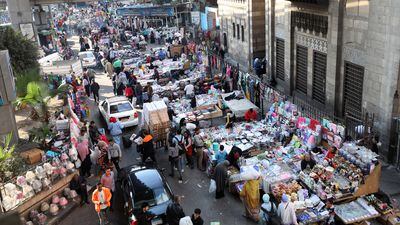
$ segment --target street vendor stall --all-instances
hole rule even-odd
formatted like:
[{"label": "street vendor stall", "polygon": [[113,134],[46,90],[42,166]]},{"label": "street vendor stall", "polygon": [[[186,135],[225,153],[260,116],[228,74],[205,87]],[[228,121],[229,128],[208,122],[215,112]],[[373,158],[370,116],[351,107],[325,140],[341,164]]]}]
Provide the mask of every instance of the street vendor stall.
[{"label": "street vendor stall", "polygon": [[76,142],[79,135],[79,130],[82,125],[70,104],[67,111],[69,117],[66,117],[62,114],[56,118],[52,118],[50,123],[54,133],[51,135],[50,148],[46,149],[38,160],[33,161],[31,156],[32,150],[23,155],[29,164],[36,163],[30,166],[27,170],[5,184],[0,183],[0,195],[1,197],[0,208],[2,212],[8,212],[12,210],[17,210],[26,221],[32,221],[36,224],[44,224],[51,219],[55,217],[58,213],[69,205],[76,204],[77,193],[69,189],[69,183],[75,174],[78,174],[77,169],[80,165],[76,148]]},{"label": "street vendor stall", "polygon": [[223,104],[228,108],[234,113],[236,117],[244,117],[244,114],[251,108],[257,111],[260,109],[249,100],[244,97],[237,97],[240,96],[244,96],[239,94],[241,92],[232,92],[230,93],[225,93],[221,94]]}]

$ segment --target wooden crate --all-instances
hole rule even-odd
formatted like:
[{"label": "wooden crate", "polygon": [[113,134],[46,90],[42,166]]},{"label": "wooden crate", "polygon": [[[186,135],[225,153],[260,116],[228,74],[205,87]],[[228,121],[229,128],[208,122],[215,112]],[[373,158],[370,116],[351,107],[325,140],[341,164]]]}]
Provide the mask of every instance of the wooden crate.
[{"label": "wooden crate", "polygon": [[41,161],[42,157],[43,157],[44,153],[41,149],[35,148],[34,149],[28,150],[21,153],[20,152],[20,156],[24,159],[26,163],[30,165],[35,164]]}]

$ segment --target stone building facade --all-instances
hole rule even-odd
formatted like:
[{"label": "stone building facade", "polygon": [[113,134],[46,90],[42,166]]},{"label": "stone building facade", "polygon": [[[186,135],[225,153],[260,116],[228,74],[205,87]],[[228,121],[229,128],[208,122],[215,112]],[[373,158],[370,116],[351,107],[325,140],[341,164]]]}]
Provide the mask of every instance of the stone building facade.
[{"label": "stone building facade", "polygon": [[377,0],[266,0],[266,56],[269,66],[269,73],[275,77],[279,87],[289,94],[307,100],[326,111],[334,112],[336,116],[349,118],[362,122],[364,112],[374,113],[374,128],[379,131],[384,155],[389,148],[390,133],[396,132],[391,127],[393,117],[398,115],[398,99],[397,92],[399,84],[400,36],[400,1]]},{"label": "stone building facade", "polygon": [[220,18],[220,36],[222,45],[224,46],[228,57],[234,62],[239,63],[240,67],[245,71],[251,68],[252,62],[256,57],[263,58],[265,57],[265,0],[218,0],[218,14]]}]

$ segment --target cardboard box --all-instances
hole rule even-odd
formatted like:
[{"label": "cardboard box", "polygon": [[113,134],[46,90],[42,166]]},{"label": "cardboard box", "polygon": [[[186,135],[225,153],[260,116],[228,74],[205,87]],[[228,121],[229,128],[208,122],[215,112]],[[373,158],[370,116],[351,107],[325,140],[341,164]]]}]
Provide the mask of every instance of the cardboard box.
[{"label": "cardboard box", "polygon": [[42,157],[44,154],[45,153],[41,150],[36,148],[29,150],[21,153],[20,156],[24,159],[26,163],[30,165],[35,164],[41,161]]}]

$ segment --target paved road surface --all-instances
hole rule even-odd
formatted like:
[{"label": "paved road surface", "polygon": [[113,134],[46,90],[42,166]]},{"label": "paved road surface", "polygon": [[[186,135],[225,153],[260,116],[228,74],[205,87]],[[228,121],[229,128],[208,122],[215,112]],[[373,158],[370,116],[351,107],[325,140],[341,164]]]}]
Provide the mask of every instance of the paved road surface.
[{"label": "paved road surface", "polygon": [[[195,169],[193,171],[186,167],[183,177],[183,183],[179,184],[176,176],[175,179],[168,176],[169,171],[168,158],[164,150],[158,150],[156,156],[159,163],[159,167],[168,169],[164,172],[171,187],[172,191],[176,194],[184,196],[182,205],[187,216],[191,215],[196,207],[202,209],[202,216],[205,221],[205,225],[209,224],[214,221],[220,221],[222,225],[239,225],[254,224],[241,216],[244,211],[243,206],[238,197],[228,193],[224,199],[219,200],[215,200],[214,195],[208,193],[209,179],[206,174]],[[76,209],[59,224],[64,225],[94,225],[98,224],[98,219],[92,203]],[[100,86],[100,100],[113,96],[112,85],[111,81],[101,70],[96,75],[96,80]],[[117,225],[127,224],[127,219],[122,212],[122,202],[118,189],[116,195],[115,210],[111,214],[111,220],[112,224]],[[134,145],[128,149],[123,149],[123,157],[121,163],[121,167],[138,163],[137,159],[139,156]],[[92,102],[90,106],[92,120],[94,120],[99,127],[106,127],[104,122],[99,113],[96,105]],[[137,132],[138,128],[131,128],[123,132],[126,135]]]}]

